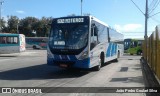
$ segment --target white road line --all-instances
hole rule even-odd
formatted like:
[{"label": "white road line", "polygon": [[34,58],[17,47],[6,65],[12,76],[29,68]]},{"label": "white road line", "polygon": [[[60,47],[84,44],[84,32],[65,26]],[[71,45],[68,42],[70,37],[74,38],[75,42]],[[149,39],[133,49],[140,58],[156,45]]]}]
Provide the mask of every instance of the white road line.
[{"label": "white road line", "polygon": [[0,59],[0,62],[3,61],[1,62],[5,61],[17,59],[18,58],[12,58],[8,59]]}]

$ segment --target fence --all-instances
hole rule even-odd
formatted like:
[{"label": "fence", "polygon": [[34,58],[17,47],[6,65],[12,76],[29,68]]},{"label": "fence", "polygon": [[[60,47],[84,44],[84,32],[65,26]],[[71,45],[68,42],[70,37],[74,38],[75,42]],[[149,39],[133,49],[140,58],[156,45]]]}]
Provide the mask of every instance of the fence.
[{"label": "fence", "polygon": [[[147,44],[147,50],[145,46],[146,46],[146,42],[144,40],[143,47],[143,56],[145,60],[146,60],[149,65],[151,69],[155,74],[158,78],[160,81],[160,26],[156,26],[155,30],[150,36],[148,39]],[[144,52],[148,51],[147,52],[147,53]]]}]

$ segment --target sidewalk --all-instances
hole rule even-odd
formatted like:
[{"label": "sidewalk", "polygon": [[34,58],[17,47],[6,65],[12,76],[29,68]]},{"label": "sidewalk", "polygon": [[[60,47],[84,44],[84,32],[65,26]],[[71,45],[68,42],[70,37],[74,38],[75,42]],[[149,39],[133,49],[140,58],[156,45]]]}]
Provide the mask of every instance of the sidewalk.
[{"label": "sidewalk", "polygon": [[[146,61],[145,61],[143,57],[139,60],[141,61],[142,70],[144,79],[145,87],[148,87],[157,88],[157,86],[160,91],[160,84],[156,78],[153,72],[150,68]],[[156,94],[152,93],[147,93],[146,96],[160,96],[160,93],[154,93]]]},{"label": "sidewalk", "polygon": [[[157,89],[157,91],[160,91],[160,87],[157,81],[154,76],[153,72],[151,71],[149,67],[140,56],[136,56],[132,55],[128,56],[127,55],[119,59],[120,62],[118,63],[121,64],[120,68],[118,68],[118,70],[110,79],[110,83],[104,86],[107,87],[117,87],[117,88],[121,87],[125,89],[121,91],[124,91],[126,89],[133,89],[133,90],[129,90],[130,92],[125,92],[113,93],[111,94],[109,93],[105,95],[109,96],[160,96],[160,94],[158,93],[140,92],[141,93],[134,92],[137,89],[147,89],[149,90],[153,88],[153,89]],[[132,92],[130,91],[134,91]]]}]

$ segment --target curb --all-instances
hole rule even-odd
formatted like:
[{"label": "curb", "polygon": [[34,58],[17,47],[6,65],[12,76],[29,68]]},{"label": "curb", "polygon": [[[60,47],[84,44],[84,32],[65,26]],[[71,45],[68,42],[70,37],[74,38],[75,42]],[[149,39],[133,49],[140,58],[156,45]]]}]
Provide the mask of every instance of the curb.
[{"label": "curb", "polygon": [[[160,88],[160,84],[158,78],[156,78],[156,76],[154,72],[152,71],[150,67],[146,61],[143,57],[141,57],[140,62],[141,62],[142,72],[144,80],[145,87],[155,88],[159,89]],[[146,96],[160,96],[160,93],[146,93]]]}]

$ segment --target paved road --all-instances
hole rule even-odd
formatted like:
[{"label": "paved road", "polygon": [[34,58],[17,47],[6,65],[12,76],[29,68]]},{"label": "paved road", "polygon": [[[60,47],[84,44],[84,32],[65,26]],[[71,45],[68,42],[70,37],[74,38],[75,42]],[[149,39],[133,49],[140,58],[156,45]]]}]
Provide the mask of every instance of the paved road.
[{"label": "paved road", "polygon": [[[69,71],[67,70],[46,65],[46,51],[44,50],[28,50],[25,52],[20,54],[4,55],[0,55],[0,87],[144,87],[144,85],[141,67],[140,62],[140,56],[132,56],[126,55],[120,58],[118,62],[114,62],[108,63],[103,67],[102,67],[100,71],[87,70]],[[36,95],[41,96],[45,95],[46,96],[54,95],[55,96],[145,96],[145,94],[141,93],[53,93],[46,94],[42,93],[44,94],[0,94],[0,95],[11,96],[19,96],[23,95],[28,96],[34,96]]]}]

